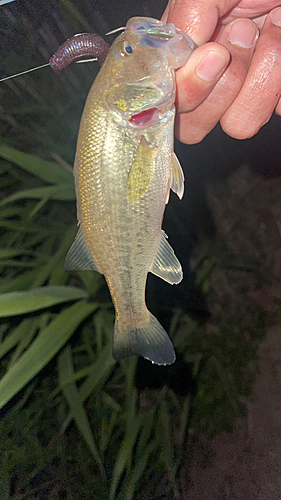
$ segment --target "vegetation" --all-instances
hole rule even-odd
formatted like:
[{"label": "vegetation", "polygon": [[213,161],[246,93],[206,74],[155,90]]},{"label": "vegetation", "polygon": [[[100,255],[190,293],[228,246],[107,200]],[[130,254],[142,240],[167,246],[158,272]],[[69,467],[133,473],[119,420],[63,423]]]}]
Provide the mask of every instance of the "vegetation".
[{"label": "vegetation", "polygon": [[[235,420],[245,414],[244,397],[250,394],[257,368],[257,345],[264,332],[265,316],[261,308],[248,309],[235,299],[232,292],[237,273],[253,277],[255,270],[233,257],[218,238],[214,242],[203,238],[194,250],[192,269],[210,310],[210,319],[204,323],[193,319],[179,308],[173,312],[170,333],[183,367],[160,368],[161,375],[170,374],[167,380],[183,382],[184,390],[177,391],[171,382],[160,382],[155,390],[151,386],[139,388],[136,382],[139,363],[134,357],[115,364],[111,354],[114,311],[103,278],[95,272],[67,273],[63,271],[64,259],[76,233],[75,196],[71,166],[80,114],[94,71],[85,65],[75,66],[54,77],[39,72],[7,84],[2,94],[15,106],[0,110],[2,141],[0,145],[0,258],[1,266],[0,307],[0,500],[142,499],[147,500],[181,498],[187,485],[187,473],[192,457],[192,443],[205,435],[211,436],[224,430],[232,430]],[[33,27],[26,41],[25,10],[32,7],[27,0],[21,16],[0,16],[3,33],[11,46],[16,31],[17,41],[15,49],[2,58],[4,76],[42,63],[42,55],[55,48],[57,38],[63,42],[71,24],[71,33],[100,29],[105,26],[97,12],[88,23],[71,1],[58,1],[59,15],[53,17],[63,33],[52,32],[48,25]],[[52,9],[47,2],[41,9]]]},{"label": "vegetation", "polygon": [[[22,153],[3,143],[0,148],[1,187],[0,218],[1,231],[0,252],[2,274],[0,288],[1,343],[0,348],[1,365],[0,404],[2,411],[0,423],[1,445],[1,499],[90,498],[117,498],[168,498],[181,496],[181,474],[185,475],[191,451],[188,429],[198,436],[203,432],[211,435],[225,429],[231,430],[234,422],[245,411],[240,397],[249,393],[255,370],[248,368],[250,360],[255,368],[257,334],[254,317],[247,324],[244,317],[234,323],[227,311],[212,333],[178,309],[175,313],[170,332],[177,350],[192,367],[192,374],[197,383],[196,394],[178,395],[166,386],[156,391],[146,389],[139,394],[134,383],[136,359],[132,358],[116,364],[111,355],[113,323],[113,308],[102,277],[94,272],[63,273],[64,258],[76,234],[74,193],[72,174],[61,165]],[[197,253],[194,263],[198,282],[208,296],[211,292],[211,277],[218,265],[207,256],[203,258]]]}]

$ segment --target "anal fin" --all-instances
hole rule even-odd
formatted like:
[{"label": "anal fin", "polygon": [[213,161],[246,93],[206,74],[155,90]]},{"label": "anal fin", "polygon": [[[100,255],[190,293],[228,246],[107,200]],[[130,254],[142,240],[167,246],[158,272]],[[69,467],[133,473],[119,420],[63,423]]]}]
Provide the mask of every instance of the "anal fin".
[{"label": "anal fin", "polygon": [[173,155],[171,167],[171,176],[170,187],[172,191],[176,193],[180,199],[182,199],[184,192],[184,174],[182,168],[178,159],[175,153],[173,153]]},{"label": "anal fin", "polygon": [[172,248],[168,242],[167,237],[163,230],[162,231],[161,238],[159,248],[151,268],[150,272],[161,278],[171,284],[178,284],[182,280],[183,276],[181,265],[176,256]]}]

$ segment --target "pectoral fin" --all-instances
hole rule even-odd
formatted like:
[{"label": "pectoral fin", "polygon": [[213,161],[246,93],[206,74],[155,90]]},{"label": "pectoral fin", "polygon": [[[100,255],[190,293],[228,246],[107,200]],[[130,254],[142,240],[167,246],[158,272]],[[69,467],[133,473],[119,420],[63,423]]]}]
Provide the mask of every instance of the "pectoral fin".
[{"label": "pectoral fin", "polygon": [[176,256],[172,248],[168,242],[166,234],[162,230],[162,233],[159,248],[151,268],[150,272],[161,278],[171,284],[178,284],[182,280],[183,276],[181,265]]},{"label": "pectoral fin", "polygon": [[78,232],[72,245],[66,257],[64,268],[65,271],[71,271],[92,270],[100,272],[93,259],[88,249],[84,240],[82,232],[81,227],[79,227]]},{"label": "pectoral fin", "polygon": [[140,199],[144,194],[148,188],[150,184],[152,171],[153,162],[153,158],[155,153],[155,147],[150,147],[143,135],[137,150],[136,155],[131,167],[128,178],[127,189],[127,196],[128,200],[132,201],[136,201]]},{"label": "pectoral fin", "polygon": [[178,159],[175,153],[173,155],[171,169],[171,177],[170,188],[177,194],[180,199],[182,199],[184,192],[184,176],[182,168]]}]

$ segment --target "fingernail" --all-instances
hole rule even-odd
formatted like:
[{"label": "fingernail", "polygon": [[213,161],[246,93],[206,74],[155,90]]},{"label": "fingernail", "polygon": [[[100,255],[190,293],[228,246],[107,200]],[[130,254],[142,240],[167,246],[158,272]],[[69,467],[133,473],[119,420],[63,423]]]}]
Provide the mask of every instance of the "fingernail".
[{"label": "fingernail", "polygon": [[197,66],[196,71],[197,75],[202,79],[206,81],[212,81],[219,76],[219,75],[224,69],[227,65],[229,60],[222,52],[213,52],[215,51],[209,53],[202,57]]},{"label": "fingernail", "polygon": [[281,27],[281,10],[280,8],[276,8],[271,14],[271,20],[274,25]]},{"label": "fingernail", "polygon": [[252,21],[244,20],[240,20],[233,23],[230,30],[229,36],[229,40],[232,44],[237,45],[244,48],[251,48],[255,40],[258,35],[258,30]]}]

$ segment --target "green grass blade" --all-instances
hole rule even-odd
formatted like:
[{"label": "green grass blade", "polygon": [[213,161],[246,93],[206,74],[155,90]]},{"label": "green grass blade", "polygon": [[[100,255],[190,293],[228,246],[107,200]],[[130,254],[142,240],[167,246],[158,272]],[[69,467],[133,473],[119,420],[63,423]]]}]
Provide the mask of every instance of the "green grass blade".
[{"label": "green grass blade", "polygon": [[1,344],[0,347],[0,359],[4,356],[12,349],[24,338],[26,334],[29,330],[34,322],[32,319],[26,319],[20,323],[16,328],[9,333]]},{"label": "green grass blade", "polygon": [[3,209],[3,207],[0,212],[0,219],[4,219],[13,217],[14,216],[18,216],[19,214],[19,207],[11,206],[7,207]]},{"label": "green grass blade", "polygon": [[189,395],[188,395],[184,401],[180,414],[180,424],[178,433],[178,437],[179,447],[183,447],[185,439],[188,426],[189,416],[191,404],[191,399]]},{"label": "green grass blade", "polygon": [[133,500],[136,487],[138,482],[142,476],[150,456],[154,451],[157,447],[157,441],[155,440],[147,445],[142,455],[135,465],[132,474],[128,483],[125,487],[125,500]]},{"label": "green grass blade", "polygon": [[152,434],[156,409],[156,405],[154,405],[146,412],[143,427],[141,431],[136,450],[136,457],[138,458],[142,456],[146,448]]},{"label": "green grass blade", "polygon": [[49,307],[61,303],[69,301],[88,298],[88,293],[84,290],[68,286],[51,286],[47,287],[40,287],[29,291],[17,292],[12,292],[0,295],[0,317],[14,316],[24,314]]},{"label": "green grass blade", "polygon": [[81,397],[83,401],[95,390],[102,385],[103,381],[105,380],[112,369],[116,363],[112,356],[112,345],[110,341],[99,355],[89,376],[86,381],[82,385],[80,391]]},{"label": "green grass blade", "polygon": [[36,333],[37,328],[36,327],[36,322],[33,322],[29,331],[26,331],[26,334],[24,338],[20,340],[16,348],[12,354],[8,367],[8,371],[12,367],[21,356],[24,351],[26,350],[33,339]]},{"label": "green grass blade", "polygon": [[34,263],[32,262],[22,261],[24,262],[13,260],[3,260],[2,262],[1,260],[1,265],[3,268],[6,267],[14,267],[18,269],[23,268],[34,268]]},{"label": "green grass blade", "polygon": [[[110,372],[116,363],[112,356],[112,346],[109,342],[104,348],[102,352],[98,356],[96,362],[91,366],[78,371],[69,378],[65,383],[72,383],[76,380],[80,379],[88,373],[88,369],[90,372],[87,378],[80,387],[79,394],[80,399],[81,403],[85,403],[84,402],[94,390],[100,388],[108,376]],[[63,429],[66,429],[73,417],[73,415],[70,411],[70,413],[63,424]]]},{"label": "green grass blade", "polygon": [[99,467],[101,474],[105,479],[105,473],[94,438],[86,412],[84,407],[80,400],[79,393],[75,383],[65,384],[65,383],[74,373],[72,355],[70,346],[66,346],[58,358],[58,369],[60,385],[62,386],[62,391],[68,403],[77,426],[85,440],[89,448]]},{"label": "green grass blade", "polygon": [[21,255],[25,255],[30,254],[30,252],[23,249],[6,249],[0,248],[0,259],[6,259]]},{"label": "green grass blade", "polygon": [[118,402],[112,397],[104,391],[103,390],[102,397],[104,405],[109,407],[113,410],[117,412],[121,412],[122,410],[122,408]]},{"label": "green grass blade", "polygon": [[68,182],[73,182],[73,178],[72,173],[63,168],[62,166],[55,162],[50,162],[30,154],[24,153],[13,148],[5,145],[0,145],[0,157],[1,157],[15,164],[44,181],[53,184],[60,184]]},{"label": "green grass blade", "polygon": [[28,216],[28,219],[32,219],[43,207],[48,201],[49,198],[47,197],[43,198],[41,198],[31,211]]},{"label": "green grass blade", "polygon": [[103,455],[106,451],[110,444],[115,428],[117,424],[118,412],[114,411],[113,411],[110,418],[109,423],[104,417],[101,421],[100,430],[100,438],[99,445],[100,453]]},{"label": "green grass blade", "polygon": [[[38,232],[38,228],[36,228],[35,224],[27,223],[25,222],[23,223],[19,221],[11,220],[0,220],[0,227],[20,234],[26,234],[26,235]],[[42,233],[47,235],[47,231],[44,230],[44,228],[39,229]]]},{"label": "green grass blade", "polygon": [[12,195],[5,198],[0,202],[0,206],[22,199],[27,199],[27,198],[44,200],[49,199],[53,199],[67,201],[72,201],[76,199],[74,185],[73,183],[67,183],[54,186],[40,187],[24,190],[19,191]]},{"label": "green grass blade", "polygon": [[34,280],[38,274],[38,270],[34,268],[34,270],[27,272],[21,274],[12,279],[10,278],[5,278],[5,279],[0,285],[0,294],[9,293],[13,291],[14,290],[24,290],[24,291],[32,286]]},{"label": "green grass blade", "polygon": [[132,457],[132,451],[138,435],[140,427],[141,420],[139,415],[135,416],[134,423],[134,427],[131,428],[129,432],[127,432],[120,449],[118,454],[114,468],[112,481],[110,491],[109,500],[114,500],[117,487],[119,483],[122,474],[128,462],[130,462]]},{"label": "green grass blade", "polygon": [[163,400],[159,409],[159,418],[158,439],[160,446],[162,449],[161,456],[161,460],[165,466],[167,472],[172,486],[175,491],[177,491],[177,487],[175,479],[176,473],[176,467],[173,442],[172,435],[172,431],[171,418],[167,401]]},{"label": "green grass blade", "polygon": [[66,309],[62,312],[45,328],[40,332],[38,336],[28,349],[19,360],[0,380],[0,409],[37,374],[52,359],[68,340],[82,321],[97,308],[97,304],[90,304],[80,300],[79,302]]},{"label": "green grass blade", "polygon": [[[55,270],[57,265],[61,260],[61,267],[63,270],[63,261],[66,255],[74,240],[77,231],[77,227],[76,225],[69,228],[61,239],[60,245],[56,253],[49,258],[47,263],[38,270],[37,276],[33,283],[33,287],[38,287],[44,284],[46,281]],[[99,273],[91,273],[92,275]]]},{"label": "green grass blade", "polygon": [[[109,500],[114,500],[116,492],[121,476],[125,469],[130,472],[130,468],[133,448],[136,442],[142,423],[144,416],[144,414],[137,413],[136,409],[137,395],[136,390],[130,390],[131,395],[127,402],[127,424],[126,433],[120,448],[114,467],[113,475],[110,490]],[[128,368],[129,376],[135,367],[135,363],[133,362],[128,364]],[[130,385],[130,380],[127,381]]]}]

